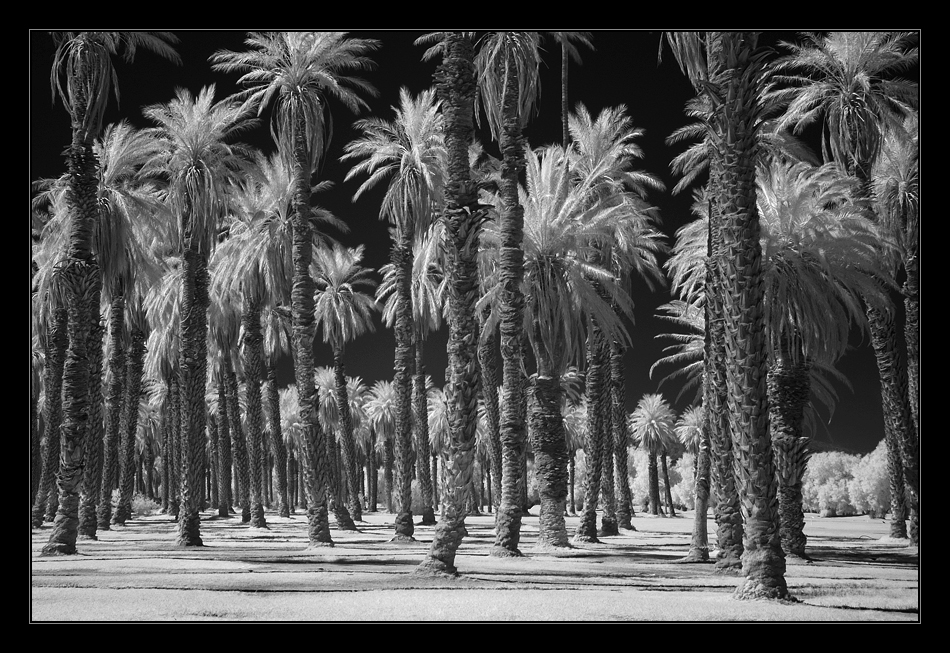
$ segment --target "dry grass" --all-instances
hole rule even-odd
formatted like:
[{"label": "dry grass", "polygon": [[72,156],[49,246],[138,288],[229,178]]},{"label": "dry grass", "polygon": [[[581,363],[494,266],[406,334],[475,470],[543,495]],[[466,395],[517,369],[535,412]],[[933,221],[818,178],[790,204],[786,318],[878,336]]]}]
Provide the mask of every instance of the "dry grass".
[{"label": "dry grass", "polygon": [[[503,559],[487,555],[493,541],[492,516],[470,516],[467,521],[468,534],[455,561],[461,573],[459,579],[425,578],[412,573],[428,550],[434,527],[416,527],[416,542],[405,546],[392,543],[393,515],[366,512],[357,532],[332,531],[334,548],[307,549],[305,515],[299,514],[283,519],[268,512],[268,530],[250,528],[237,517],[220,519],[207,512],[202,521],[203,548],[180,548],[175,543],[176,525],[165,515],[151,515],[99,534],[99,541],[80,541],[78,556],[44,557],[38,553],[49,537],[49,526],[31,531],[31,621],[377,621],[784,621],[919,621],[918,548],[886,538],[888,524],[865,517],[823,519],[810,516],[805,522],[812,562],[790,561],[785,577],[796,603],[738,601],[731,597],[739,578],[716,574],[713,564],[680,564],[689,547],[692,512],[670,519],[637,516],[632,531],[557,553],[535,551],[537,507],[521,528],[523,558]],[[578,518],[567,518],[572,535]],[[709,531],[714,542],[715,524],[710,519]]]}]

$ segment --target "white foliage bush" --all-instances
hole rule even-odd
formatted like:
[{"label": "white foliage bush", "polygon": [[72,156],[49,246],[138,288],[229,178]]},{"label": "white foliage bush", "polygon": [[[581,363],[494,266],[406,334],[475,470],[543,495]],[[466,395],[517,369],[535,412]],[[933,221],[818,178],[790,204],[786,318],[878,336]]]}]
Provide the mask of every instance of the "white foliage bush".
[{"label": "white foliage bush", "polygon": [[883,518],[890,508],[890,488],[887,469],[887,457],[886,444],[883,439],[870,454],[863,456],[853,471],[853,477],[848,483],[848,491],[852,504],[859,513],[866,513],[875,518]]},{"label": "white foliage bush", "polygon": [[[695,499],[694,456],[689,453],[684,453],[670,470],[670,481],[672,485],[671,490],[674,506],[683,510],[693,510],[695,506]],[[678,481],[674,482],[674,475],[678,477]]]},{"label": "white foliage bush", "polygon": [[808,512],[817,512],[822,516],[841,516],[858,514],[859,510],[851,503],[848,484],[854,478],[853,473],[861,459],[861,456],[837,452],[822,452],[811,455],[802,481],[803,507]]}]

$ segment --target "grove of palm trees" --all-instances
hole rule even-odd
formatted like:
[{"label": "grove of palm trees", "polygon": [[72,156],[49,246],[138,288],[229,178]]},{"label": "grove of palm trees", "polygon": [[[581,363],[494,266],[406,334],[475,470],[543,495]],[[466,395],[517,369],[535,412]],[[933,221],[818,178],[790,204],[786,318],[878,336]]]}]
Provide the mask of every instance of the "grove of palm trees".
[{"label": "grove of palm trees", "polygon": [[[31,31],[31,611],[38,621],[87,620],[468,620],[916,620],[920,533],[919,32],[47,32]],[[880,442],[887,455],[875,501],[815,487],[808,463],[821,451],[868,455]],[[337,592],[365,592],[368,612],[318,602],[309,616],[277,605],[211,607],[245,592]],[[176,560],[208,600],[205,608],[159,609]],[[69,612],[70,588],[132,594],[100,594],[101,610]],[[487,590],[466,608],[440,594],[453,588]],[[545,587],[568,590],[559,606],[537,592]],[[231,573],[244,569],[271,574],[250,584]],[[689,601],[663,600],[652,589],[692,595]],[[624,609],[594,593],[613,587]]]}]

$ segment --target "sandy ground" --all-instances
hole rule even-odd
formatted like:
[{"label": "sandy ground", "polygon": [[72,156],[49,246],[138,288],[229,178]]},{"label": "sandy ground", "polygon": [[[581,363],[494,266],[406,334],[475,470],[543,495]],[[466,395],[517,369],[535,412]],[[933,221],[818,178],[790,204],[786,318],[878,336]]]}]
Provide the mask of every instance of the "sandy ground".
[{"label": "sandy ground", "polygon": [[[98,541],[80,540],[77,556],[40,556],[40,550],[49,538],[50,525],[31,530],[31,623],[74,621],[360,622],[615,621],[699,622],[744,621],[811,622],[919,622],[919,551],[904,540],[889,540],[887,523],[866,517],[828,518],[805,516],[811,562],[789,561],[785,579],[796,602],[738,601],[731,596],[740,579],[716,573],[713,564],[678,564],[688,550],[693,514],[687,511],[672,519],[637,515],[633,530],[554,554],[536,550],[537,506],[523,522],[520,559],[499,559],[488,555],[494,536],[492,515],[468,516],[468,532],[455,563],[461,574],[455,579],[422,577],[412,574],[429,549],[435,527],[417,525],[413,544],[392,544],[393,516],[387,513],[365,513],[356,533],[333,530],[334,548],[308,549],[304,514],[281,518],[268,511],[268,529],[251,528],[237,517],[221,519],[206,511],[200,528],[205,547],[185,548],[175,545],[176,525],[163,514],[131,520],[127,526],[99,533]],[[577,527],[577,516],[566,519],[571,536]],[[715,544],[715,522],[709,517],[710,543]]]}]

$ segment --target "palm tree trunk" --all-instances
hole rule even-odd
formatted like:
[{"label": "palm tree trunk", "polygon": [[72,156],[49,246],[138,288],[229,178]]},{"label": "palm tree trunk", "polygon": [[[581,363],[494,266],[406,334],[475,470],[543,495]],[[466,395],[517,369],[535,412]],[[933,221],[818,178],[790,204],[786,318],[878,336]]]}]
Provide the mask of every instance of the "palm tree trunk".
[{"label": "palm tree trunk", "polygon": [[395,458],[393,439],[388,437],[383,443],[384,461],[384,469],[383,473],[385,489],[387,509],[389,513],[394,513],[394,507],[394,456]]},{"label": "palm tree trunk", "polygon": [[295,116],[293,152],[294,161],[293,228],[292,256],[294,269],[291,296],[291,306],[296,383],[301,422],[304,426],[302,460],[306,482],[310,546],[332,545],[327,508],[326,489],[328,485],[328,461],[326,457],[326,437],[317,417],[313,354],[313,343],[315,331],[314,300],[315,284],[308,269],[312,261],[312,229],[309,220],[312,209],[310,203],[312,169],[305,135],[307,131],[303,114],[299,112]]},{"label": "palm tree trunk", "polygon": [[770,426],[773,451],[777,473],[780,522],[782,547],[786,555],[806,558],[805,549],[808,540],[804,533],[804,515],[802,507],[802,483],[808,458],[808,438],[803,437],[802,430],[805,409],[808,402],[810,389],[810,366],[800,351],[798,359],[793,359],[787,347],[772,365],[768,377],[768,391]]},{"label": "palm tree trunk", "polygon": [[334,367],[336,400],[341,426],[341,436],[340,451],[342,459],[343,473],[349,498],[349,513],[354,521],[362,521],[362,509],[359,488],[359,476],[356,458],[353,429],[348,396],[343,359],[343,348],[334,346]]},{"label": "palm tree trunk", "polygon": [[97,192],[97,161],[92,149],[94,135],[76,127],[67,155],[68,185],[66,196],[70,225],[69,244],[65,259],[58,268],[59,279],[65,292],[68,317],[67,332],[69,339],[62,376],[62,421],[60,433],[59,470],[56,480],[58,506],[51,535],[42,551],[43,555],[75,554],[78,534],[79,491],[82,483],[84,444],[89,413],[89,370],[88,357],[89,335],[93,327],[92,316],[97,315],[102,284],[100,270],[92,249],[92,231],[98,215]]},{"label": "palm tree trunk", "polygon": [[598,399],[598,411],[602,417],[602,455],[603,459],[600,486],[603,509],[601,517],[601,527],[598,532],[598,536],[609,536],[619,534],[616,506],[614,466],[614,446],[612,410],[612,395],[610,372],[609,348],[604,342],[599,353],[602,359],[604,381],[601,390],[601,395]]},{"label": "palm tree trunk", "polygon": [[534,448],[535,473],[538,481],[539,496],[541,504],[539,522],[538,547],[542,549],[570,547],[564,516],[568,485],[567,464],[568,456],[562,417],[560,409],[562,396],[559,374],[554,374],[548,361],[543,358],[542,352],[535,350],[535,356],[538,362],[538,374],[534,387],[536,403],[531,417]]},{"label": "palm tree trunk", "polygon": [[394,365],[394,386],[396,401],[395,431],[394,442],[395,464],[393,501],[396,512],[394,542],[412,542],[414,529],[411,510],[412,436],[411,370],[413,363],[411,300],[411,260],[410,234],[402,233],[392,249],[391,258],[396,271],[396,291],[397,295],[396,318],[394,328],[396,342]]},{"label": "palm tree trunk", "polygon": [[708,544],[707,517],[710,486],[710,446],[708,434],[708,421],[704,415],[702,432],[700,437],[695,467],[694,484],[695,491],[694,512],[694,519],[689,552],[682,562],[705,562],[709,561]]},{"label": "palm tree trunk", "polygon": [[671,494],[671,487],[668,470],[667,454],[664,450],[660,457],[664,481],[665,501],[670,518],[676,516]]},{"label": "palm tree trunk", "polygon": [[128,355],[126,377],[126,390],[120,428],[119,457],[119,500],[112,518],[112,524],[124,525],[126,521],[131,518],[131,506],[134,489],[134,460],[145,351],[145,335],[140,329],[133,329]]},{"label": "palm tree trunk", "polygon": [[592,323],[587,340],[587,367],[585,389],[587,405],[587,422],[585,452],[586,469],[584,503],[578,528],[574,537],[574,542],[597,542],[596,515],[602,482],[604,455],[604,391],[607,381],[608,368],[605,366],[603,333],[597,325]]},{"label": "palm tree trunk", "polygon": [[500,437],[500,422],[497,384],[496,337],[494,328],[484,333],[486,319],[490,313],[490,307],[486,306],[483,310],[480,319],[480,337],[478,347],[478,357],[481,379],[480,389],[482,394],[487,421],[488,433],[488,442],[492,483],[492,495],[496,518],[501,497],[502,461],[502,451]]},{"label": "palm tree trunk", "polygon": [[[97,539],[97,504],[101,483],[104,428],[103,421],[103,399],[102,395],[103,349],[102,345],[104,330],[100,317],[94,321],[89,343],[91,379],[89,388],[90,416],[85,446],[86,450],[84,456],[85,463],[82,496],[80,504],[78,535],[80,539]],[[100,307],[96,306],[95,310],[98,317]]]},{"label": "palm tree trunk", "polygon": [[[516,67],[508,65],[503,100],[501,150],[503,157],[499,192],[503,206],[500,218],[501,243],[499,261],[501,291],[499,295],[500,330],[500,348],[503,365],[504,410],[501,417],[500,432],[503,455],[501,499],[496,520],[496,538],[493,555],[507,555],[521,555],[518,549],[522,516],[520,491],[521,462],[525,455],[526,439],[526,425],[522,409],[524,386],[522,375],[523,359],[522,337],[524,330],[524,298],[521,287],[524,272],[523,235],[523,209],[518,200],[519,175],[524,166],[524,159]],[[553,508],[557,501],[557,490],[549,488],[544,492],[548,500],[542,502],[542,510]],[[566,533],[546,533],[538,543],[566,541]],[[541,521],[556,528],[558,519],[563,526],[563,504],[559,514]]]},{"label": "palm tree trunk", "polygon": [[449,424],[449,461],[444,468],[444,510],[435,531],[428,555],[418,568],[419,573],[458,574],[454,564],[457,550],[463,537],[474,468],[478,388],[477,341],[478,326],[475,311],[478,293],[477,247],[478,235],[484,215],[478,204],[477,192],[470,184],[468,150],[473,133],[475,77],[473,44],[465,34],[454,32],[447,36],[442,64],[435,76],[439,95],[443,102],[448,170],[448,178],[445,194],[446,258],[448,281],[448,377],[444,388]]},{"label": "palm tree trunk", "polygon": [[[889,454],[889,472],[892,491],[892,506],[895,498],[902,498],[906,489],[906,497],[910,515],[910,539],[913,544],[919,544],[919,457],[917,439],[908,396],[906,372],[899,350],[893,307],[868,306],[867,312],[873,347],[881,380],[882,404],[885,423],[885,437],[888,441],[889,453],[893,448],[899,455]],[[891,537],[901,537],[905,528],[903,511],[894,509],[892,513]],[[896,470],[898,466],[904,482],[899,482]]]},{"label": "palm tree trunk", "polygon": [[650,513],[655,516],[661,515],[666,516],[660,504],[659,483],[659,476],[657,458],[657,453],[652,450],[649,454],[648,476],[649,478],[649,505]]},{"label": "palm tree trunk", "polygon": [[907,239],[908,243],[904,263],[906,278],[902,291],[904,296],[905,314],[904,334],[905,338],[907,358],[908,396],[918,441],[920,434],[919,409],[919,313],[920,309],[919,288],[919,252],[917,248],[918,231],[916,224],[916,216],[908,219]]},{"label": "palm tree trunk", "polygon": [[[706,377],[704,384],[704,398],[706,425],[710,440],[711,465],[711,478],[716,499],[714,513],[717,524],[717,570],[726,573],[736,573],[740,570],[743,547],[743,524],[733,462],[733,448],[729,422],[726,412],[726,385],[724,331],[724,288],[721,269],[722,247],[721,221],[717,202],[711,201],[709,207],[709,227],[707,239],[707,264],[705,284],[706,303],[704,364]],[[720,184],[720,164],[714,156],[710,162],[710,187],[714,193]]]},{"label": "palm tree trunk", "polygon": [[111,378],[106,401],[106,428],[103,457],[103,470],[99,504],[97,509],[98,529],[109,530],[112,516],[112,491],[117,479],[121,420],[126,380],[126,352],[123,334],[125,327],[124,321],[125,303],[123,295],[115,294],[110,306],[110,336],[111,340],[109,364]]},{"label": "palm tree trunk", "polygon": [[[217,450],[218,454],[217,477],[218,491],[217,495],[218,501],[218,517],[228,517],[232,501],[231,492],[231,474],[232,462],[230,430],[227,407],[227,401],[223,369],[219,371],[217,412],[218,440]],[[219,364],[223,367],[223,361]]]},{"label": "palm tree trunk", "polygon": [[245,379],[245,396],[247,423],[246,438],[249,483],[250,525],[256,528],[267,528],[262,498],[263,438],[263,409],[261,393],[261,379],[263,375],[263,339],[261,327],[261,314],[260,301],[245,292],[242,319],[243,334],[242,341],[242,357]]},{"label": "palm tree trunk", "polygon": [[576,517],[575,482],[576,458],[576,452],[570,448],[569,453],[568,473],[569,475],[569,514]]},{"label": "palm tree trunk", "polygon": [[182,277],[180,338],[181,418],[181,431],[183,470],[180,489],[181,499],[178,520],[179,525],[177,543],[182,546],[202,546],[199,509],[201,478],[201,458],[205,424],[205,405],[204,398],[207,358],[207,265],[206,256],[189,247],[185,250],[182,262]]},{"label": "palm tree trunk", "polygon": [[290,513],[288,495],[287,453],[283,438],[279,404],[279,391],[276,378],[276,366],[268,363],[267,370],[267,380],[264,387],[270,435],[270,445],[276,473],[276,490],[278,497],[278,516],[286,518]]},{"label": "palm tree trunk", "polygon": [[431,454],[429,442],[428,423],[428,411],[427,396],[425,384],[425,371],[423,359],[423,341],[421,332],[417,330],[415,341],[415,373],[413,377],[413,414],[415,427],[416,459],[416,472],[424,505],[420,525],[431,525],[436,523],[432,501],[433,491],[430,464]]},{"label": "palm tree trunk", "polygon": [[628,457],[629,435],[625,406],[626,402],[625,377],[623,366],[624,349],[618,341],[610,341],[610,389],[613,441],[613,450],[615,458],[617,497],[617,520],[618,528],[626,530],[636,530],[632,524],[631,519],[635,515],[629,483]]},{"label": "palm tree trunk", "polygon": [[42,457],[43,464],[31,515],[33,528],[38,528],[42,526],[47,508],[54,490],[53,484],[59,460],[60,438],[60,428],[62,413],[62,387],[63,369],[68,341],[67,329],[68,315],[65,308],[54,308],[48,329],[45,356],[44,385],[46,396],[44,411],[45,446]]},{"label": "palm tree trunk", "polygon": [[242,523],[247,523],[251,520],[250,501],[250,476],[247,446],[241,419],[239,396],[239,387],[230,354],[226,353],[223,357],[223,369],[229,427],[234,464],[235,490],[235,505],[242,510]]}]

